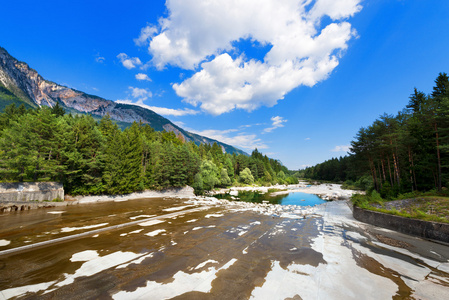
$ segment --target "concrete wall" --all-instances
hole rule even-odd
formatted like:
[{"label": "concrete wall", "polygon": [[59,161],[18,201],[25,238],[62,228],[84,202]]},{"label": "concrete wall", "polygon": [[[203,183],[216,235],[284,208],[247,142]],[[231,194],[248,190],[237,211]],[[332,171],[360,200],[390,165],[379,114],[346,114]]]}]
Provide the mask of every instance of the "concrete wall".
[{"label": "concrete wall", "polygon": [[19,202],[42,201],[51,201],[58,198],[64,200],[64,192],[63,187],[61,183],[51,182],[39,182],[33,183],[27,182],[25,183],[0,183],[0,201],[5,202]]},{"label": "concrete wall", "polygon": [[424,221],[420,220],[406,218],[374,211],[367,210],[354,206],[353,213],[354,218],[362,222],[368,223],[377,226],[401,232],[407,234],[413,235],[425,238],[449,243],[449,224]]}]

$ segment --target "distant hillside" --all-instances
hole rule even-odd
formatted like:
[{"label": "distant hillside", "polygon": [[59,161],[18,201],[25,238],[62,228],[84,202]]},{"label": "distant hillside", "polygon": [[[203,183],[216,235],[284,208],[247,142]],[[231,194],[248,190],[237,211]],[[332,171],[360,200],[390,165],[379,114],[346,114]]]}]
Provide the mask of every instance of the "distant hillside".
[{"label": "distant hillside", "polygon": [[192,141],[199,145],[201,143],[213,144],[215,142],[219,144],[227,153],[247,154],[243,151],[234,147],[212,139],[188,132],[160,115],[151,110],[139,106],[127,104],[121,104],[63,86],[53,82],[46,80],[25,63],[19,61],[10,55],[4,48],[0,47],[0,112],[6,106],[12,103],[19,105],[23,103],[27,108],[36,108],[43,105],[53,107],[57,102],[68,111],[74,114],[80,113],[93,115],[101,118],[107,114],[123,128],[128,126],[135,121],[150,124],[156,131],[172,131],[183,136],[186,141]]}]

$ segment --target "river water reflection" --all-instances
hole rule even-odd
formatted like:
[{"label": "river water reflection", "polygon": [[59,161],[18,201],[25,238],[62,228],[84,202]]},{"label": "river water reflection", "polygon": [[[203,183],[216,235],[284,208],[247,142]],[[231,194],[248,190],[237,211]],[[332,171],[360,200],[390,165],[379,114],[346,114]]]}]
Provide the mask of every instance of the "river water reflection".
[{"label": "river water reflection", "polygon": [[288,205],[309,206],[314,206],[327,202],[316,195],[300,192],[293,192],[286,194],[280,194],[272,196],[270,193],[263,193],[256,191],[239,191],[238,196],[234,196],[228,193],[224,194],[217,194],[213,196],[219,199],[223,199],[240,201],[256,203],[261,203],[267,201],[272,204]]}]

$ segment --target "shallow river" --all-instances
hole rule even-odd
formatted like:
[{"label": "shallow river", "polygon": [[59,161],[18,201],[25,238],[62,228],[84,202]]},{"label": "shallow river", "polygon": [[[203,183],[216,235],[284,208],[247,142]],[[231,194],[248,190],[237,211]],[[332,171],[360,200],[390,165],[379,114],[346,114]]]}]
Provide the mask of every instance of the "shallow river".
[{"label": "shallow river", "polygon": [[[306,216],[283,218],[273,214],[264,214],[232,205],[209,205],[175,199],[143,199],[124,202],[114,202],[66,207],[62,210],[51,209],[20,212],[0,215],[0,299],[18,298],[41,299],[392,299],[445,299],[449,293],[449,247],[360,223],[353,219],[348,205],[341,201],[329,202],[318,206]],[[29,245],[37,245],[60,238],[60,243],[50,243],[33,248]]]}]

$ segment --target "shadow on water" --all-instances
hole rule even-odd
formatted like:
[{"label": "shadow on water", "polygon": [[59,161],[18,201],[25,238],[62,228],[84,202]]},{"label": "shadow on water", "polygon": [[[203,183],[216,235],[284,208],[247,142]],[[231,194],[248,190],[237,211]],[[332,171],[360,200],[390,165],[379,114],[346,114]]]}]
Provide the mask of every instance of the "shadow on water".
[{"label": "shadow on water", "polygon": [[326,202],[326,201],[313,194],[309,194],[300,192],[296,192],[287,194],[275,195],[273,197],[271,193],[263,193],[256,191],[239,191],[238,196],[234,196],[229,193],[219,194],[213,195],[218,199],[224,199],[234,201],[239,201],[255,203],[262,203],[266,201],[271,204],[290,205],[309,206],[313,206],[321,204]]}]

